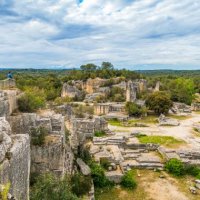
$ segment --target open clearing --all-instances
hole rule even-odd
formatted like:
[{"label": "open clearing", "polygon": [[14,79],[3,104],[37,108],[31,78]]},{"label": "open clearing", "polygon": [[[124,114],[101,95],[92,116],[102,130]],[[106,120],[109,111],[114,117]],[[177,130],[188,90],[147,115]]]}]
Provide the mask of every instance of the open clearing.
[{"label": "open clearing", "polygon": [[118,130],[116,134],[117,135],[127,135],[131,132],[133,132],[137,131],[143,134],[148,135],[170,136],[174,137],[174,138],[183,140],[189,145],[184,145],[184,148],[192,148],[195,146],[196,148],[200,148],[200,138],[198,137],[194,134],[193,125],[195,123],[200,122],[200,114],[194,112],[190,115],[192,116],[187,117],[184,119],[180,120],[180,125],[178,126],[159,126],[156,124],[148,124],[148,127],[123,127],[116,125],[112,124],[112,126],[110,123],[109,128],[111,130]]},{"label": "open clearing", "polygon": [[[134,190],[130,190],[124,189],[118,186],[111,189],[107,189],[103,191],[98,190],[96,194],[96,199],[99,200],[154,200],[200,200],[200,194],[196,195],[191,194],[189,190],[189,188],[193,183],[193,179],[190,177],[179,178],[175,178],[169,175],[164,172],[156,172],[149,170],[139,170],[140,177],[135,177],[136,180],[138,184],[137,188]],[[165,178],[159,178],[160,174],[164,174]]]}]

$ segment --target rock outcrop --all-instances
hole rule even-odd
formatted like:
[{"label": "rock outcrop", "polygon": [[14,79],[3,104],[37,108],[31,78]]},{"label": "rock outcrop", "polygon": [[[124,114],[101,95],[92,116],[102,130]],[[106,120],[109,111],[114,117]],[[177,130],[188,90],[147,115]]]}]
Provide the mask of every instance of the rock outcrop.
[{"label": "rock outcrop", "polygon": [[17,99],[19,96],[19,91],[17,90],[0,90],[0,117],[7,116],[9,116],[13,111],[17,109]]},{"label": "rock outcrop", "polygon": [[8,185],[9,187],[9,192],[14,198],[19,199],[28,200],[29,198],[29,185],[30,163],[30,146],[29,135],[12,135],[12,133],[11,128],[9,124],[5,119],[6,118],[0,118],[0,161],[1,165],[0,170],[0,184],[3,185]]},{"label": "rock outcrop", "polygon": [[83,92],[79,90],[76,86],[68,84],[69,83],[65,83],[63,86],[61,94],[61,97],[68,97],[72,98],[79,97],[83,95]]},{"label": "rock outcrop", "polygon": [[25,113],[15,116],[9,116],[9,120],[14,134],[27,134],[31,135],[33,130],[37,130],[38,128],[43,127],[47,133],[45,137],[45,141],[43,145],[31,145],[31,172],[36,172],[41,173],[50,171],[58,175],[63,175],[66,173],[71,174],[73,169],[73,154],[69,145],[66,141],[65,130],[65,126],[64,117],[60,114],[51,113],[50,115],[45,116],[41,116],[34,113]]}]

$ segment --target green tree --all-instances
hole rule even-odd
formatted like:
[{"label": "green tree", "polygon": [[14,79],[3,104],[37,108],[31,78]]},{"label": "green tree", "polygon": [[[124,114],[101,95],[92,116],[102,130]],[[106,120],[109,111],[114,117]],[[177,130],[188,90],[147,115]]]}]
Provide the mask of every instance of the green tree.
[{"label": "green tree", "polygon": [[194,97],[195,89],[194,83],[192,79],[181,78],[177,78],[177,79],[171,81],[169,85],[169,88],[171,92],[171,99],[174,101],[182,102],[187,104],[191,104]]},{"label": "green tree", "polygon": [[161,114],[161,113],[165,114],[168,113],[169,109],[172,107],[173,103],[170,99],[170,97],[167,93],[162,91],[157,91],[159,92],[155,92],[151,94],[147,97],[146,104],[149,108],[151,110],[155,110],[153,111],[157,114]]},{"label": "green tree", "polygon": [[97,66],[95,64],[89,63],[90,64],[82,65],[81,64],[80,69],[83,70],[89,71],[93,71],[97,69]]},{"label": "green tree", "polygon": [[125,108],[126,112],[130,115],[128,116],[139,116],[144,115],[147,111],[145,107],[142,107],[138,105],[133,102],[127,102],[125,106]]},{"label": "green tree", "polygon": [[102,62],[101,67],[102,70],[113,70],[114,68],[113,64],[112,64],[109,62]]}]

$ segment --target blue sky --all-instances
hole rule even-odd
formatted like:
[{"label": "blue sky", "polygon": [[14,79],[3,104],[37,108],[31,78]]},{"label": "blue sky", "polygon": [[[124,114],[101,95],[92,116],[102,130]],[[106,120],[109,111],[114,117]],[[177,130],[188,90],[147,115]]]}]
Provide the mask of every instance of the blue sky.
[{"label": "blue sky", "polygon": [[118,68],[141,69],[200,69],[200,0],[0,0],[0,67],[24,68],[62,66],[67,68],[78,67],[82,64],[91,62],[99,65],[103,61],[110,61]]}]

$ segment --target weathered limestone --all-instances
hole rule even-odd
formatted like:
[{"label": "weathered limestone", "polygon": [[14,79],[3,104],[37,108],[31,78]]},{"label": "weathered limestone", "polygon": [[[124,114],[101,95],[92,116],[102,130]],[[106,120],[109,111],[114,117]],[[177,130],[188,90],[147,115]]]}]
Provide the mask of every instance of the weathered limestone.
[{"label": "weathered limestone", "polygon": [[167,160],[174,158],[176,158],[180,160],[184,163],[190,165],[195,165],[200,166],[200,154],[199,149],[183,150],[176,150],[168,149],[161,147],[159,147],[158,150],[162,156],[163,155]]},{"label": "weathered limestone", "polygon": [[159,80],[156,84],[155,89],[154,87],[154,92],[159,91],[160,91],[160,82]]},{"label": "weathered limestone", "polygon": [[191,107],[192,106],[189,106],[183,103],[175,102],[174,101],[173,106],[171,109],[172,112],[178,114],[183,113],[187,113],[187,114],[192,112]]},{"label": "weathered limestone", "polygon": [[70,130],[71,134],[70,138],[71,146],[76,149],[78,146],[79,145],[84,143],[87,138],[89,138],[93,137],[95,132],[98,131],[108,131],[108,123],[101,117],[95,117],[92,119],[86,119],[72,118],[70,122]]},{"label": "weathered limestone", "polygon": [[126,101],[129,102],[135,102],[135,101],[137,97],[137,93],[138,87],[134,82],[130,81],[127,82],[126,97]]},{"label": "weathered limestone", "polygon": [[13,111],[17,109],[17,99],[19,95],[19,91],[15,90],[3,90],[1,91],[0,92],[0,117],[5,116],[9,116]]},{"label": "weathered limestone", "polygon": [[84,102],[89,103],[95,102],[97,99],[97,98],[101,98],[100,97],[105,95],[99,92],[95,92],[97,93],[90,93],[85,96]]},{"label": "weathered limestone", "polygon": [[10,186],[9,193],[14,197],[17,199],[29,200],[29,185],[30,163],[30,145],[29,136],[27,135],[10,135],[11,129],[9,123],[4,119],[6,118],[1,118],[0,123],[0,135],[3,135],[2,139],[0,143],[0,159],[1,164],[0,171],[0,184],[3,185],[9,184]]},{"label": "weathered limestone", "polygon": [[96,78],[94,79],[88,79],[85,84],[85,86],[84,86],[87,93],[91,94],[96,92],[96,88],[97,89],[105,83],[106,83],[107,80],[106,79]]},{"label": "weathered limestone", "polygon": [[180,122],[178,120],[167,117],[165,115],[161,114],[158,120],[160,126],[179,126],[180,124]]},{"label": "weathered limestone", "polygon": [[97,115],[107,115],[109,113],[125,113],[125,104],[123,103],[97,103],[99,104],[95,104],[94,107],[94,113]]},{"label": "weathered limestone", "polygon": [[4,90],[14,88],[16,87],[16,84],[14,79],[6,79],[4,80],[0,80],[0,90]]},{"label": "weathered limestone", "polygon": [[191,109],[194,111],[200,111],[200,103],[196,102],[197,103],[192,103]]},{"label": "weathered limestone", "polygon": [[69,97],[71,98],[78,97],[82,95],[82,91],[79,90],[76,86],[68,84],[69,83],[64,83],[63,86],[61,94],[61,97]]},{"label": "weathered limestone", "polygon": [[31,129],[37,129],[40,127],[44,127],[48,134],[45,138],[45,144],[41,146],[35,145],[31,145],[31,172],[37,172],[41,173],[50,171],[56,174],[61,176],[66,173],[71,174],[73,166],[73,154],[70,147],[66,142],[64,117],[60,114],[53,113],[49,115],[45,115],[41,116],[34,113],[22,113],[24,114],[8,117],[14,134],[31,134]]},{"label": "weathered limestone", "polygon": [[76,159],[78,160],[76,160],[82,174],[86,176],[90,175],[91,174],[91,170],[89,166],[85,164],[85,163],[82,159],[78,158]]}]

